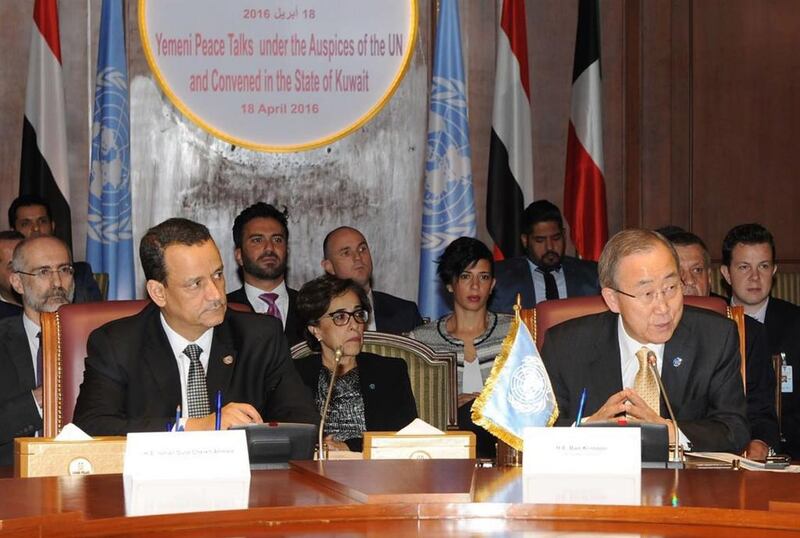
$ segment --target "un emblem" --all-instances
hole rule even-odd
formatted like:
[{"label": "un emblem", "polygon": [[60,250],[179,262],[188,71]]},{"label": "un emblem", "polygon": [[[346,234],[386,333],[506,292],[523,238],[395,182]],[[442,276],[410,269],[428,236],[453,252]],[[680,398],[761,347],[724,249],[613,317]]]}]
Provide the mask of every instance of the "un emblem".
[{"label": "un emblem", "polygon": [[508,398],[512,406],[517,412],[525,414],[536,413],[543,411],[547,401],[548,379],[546,371],[542,363],[538,361],[531,355],[527,355],[519,366],[513,371],[509,385]]}]

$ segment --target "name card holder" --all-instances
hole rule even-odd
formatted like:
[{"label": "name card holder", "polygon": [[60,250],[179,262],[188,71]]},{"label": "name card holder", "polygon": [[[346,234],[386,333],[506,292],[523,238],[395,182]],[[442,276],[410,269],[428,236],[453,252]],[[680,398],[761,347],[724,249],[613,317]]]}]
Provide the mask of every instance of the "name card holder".
[{"label": "name card holder", "polygon": [[413,435],[399,435],[394,432],[364,432],[364,459],[474,459],[476,455],[476,440],[474,432],[450,431],[439,434]]}]

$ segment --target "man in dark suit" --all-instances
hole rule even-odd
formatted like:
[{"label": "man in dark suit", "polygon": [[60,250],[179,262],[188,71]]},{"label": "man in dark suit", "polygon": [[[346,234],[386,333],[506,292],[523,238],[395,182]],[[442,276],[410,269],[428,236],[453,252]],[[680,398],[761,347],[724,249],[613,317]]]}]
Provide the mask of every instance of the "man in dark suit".
[{"label": "man in dark suit", "polygon": [[363,287],[368,293],[374,313],[367,329],[396,334],[407,333],[423,323],[416,303],[372,289],[372,276],[373,266],[369,247],[365,238],[358,230],[347,226],[342,226],[330,232],[323,241],[324,258],[321,265],[327,273],[342,279],[352,279]]},{"label": "man in dark suit", "polygon": [[235,258],[242,272],[243,286],[227,295],[227,301],[248,305],[257,313],[270,315],[280,320],[290,346],[303,340],[303,329],[297,320],[296,307],[297,291],[288,287],[285,280],[288,254],[288,227],[286,210],[281,211],[269,204],[259,202],[247,208],[236,217],[232,230],[235,248]]},{"label": "man in dark suit", "polygon": [[[751,432],[751,439],[748,445],[747,454],[750,459],[763,460],[768,456],[771,450],[780,450],[780,436],[775,405],[775,375],[767,343],[767,334],[762,324],[749,316],[745,316],[746,386],[747,414]],[[684,295],[709,296],[711,287],[710,255],[704,242],[694,234],[675,227],[659,230],[674,246],[679,258],[681,279]]]},{"label": "man in dark suit", "polygon": [[23,310],[21,304],[21,298],[13,288],[10,282],[10,277],[13,272],[12,261],[14,249],[25,237],[15,230],[7,230],[0,232],[0,318],[21,314]]},{"label": "man in dark suit", "polygon": [[212,405],[217,391],[222,391],[221,428],[269,420],[318,423],[319,417],[309,394],[291,363],[287,344],[279,322],[272,317],[232,311],[226,308],[224,272],[219,251],[205,226],[185,219],[172,218],[150,229],[141,240],[140,253],[148,294],[153,303],[137,315],[108,323],[90,334],[87,347],[86,369],[75,411],[75,423],[92,435],[117,435],[143,431],[162,431],[180,408],[180,424],[187,430],[214,430],[216,415]]},{"label": "man in dark suit", "polygon": [[559,208],[545,199],[530,203],[523,215],[523,233],[520,238],[527,255],[508,259],[497,263],[495,269],[496,284],[490,304],[490,310],[511,313],[519,292],[523,308],[532,308],[541,301],[578,296],[596,295],[600,293],[596,263],[564,255],[565,247],[563,219]]},{"label": "man in dark suit", "polygon": [[782,352],[781,345],[789,338],[800,338],[800,334],[791,335],[788,330],[800,315],[800,307],[780,299],[770,297],[774,276],[777,270],[775,259],[775,244],[772,234],[760,224],[752,223],[735,226],[727,233],[723,241],[721,273],[732,289],[730,301],[732,305],[743,305],[746,314],[764,324],[767,334],[770,354]]},{"label": "man in dark suit", "polygon": [[[13,201],[8,210],[9,223],[11,228],[19,232],[25,237],[44,235],[54,235],[55,226],[49,205],[44,199],[34,195],[21,195]],[[75,297],[73,302],[80,303],[98,301],[102,299],[99,288],[94,278],[92,268],[88,262],[73,262],[75,289]]]},{"label": "man in dark suit", "polygon": [[[578,400],[583,388],[589,390],[584,415],[587,422],[612,420],[623,412],[632,419],[650,423],[669,424],[667,410],[649,363],[659,370],[678,421],[677,442],[694,450],[740,452],[747,445],[750,436],[746,415],[746,406],[739,366],[738,338],[735,324],[714,313],[684,306],[677,255],[671,245],[660,235],[648,230],[625,230],[614,236],[604,248],[599,264],[602,295],[611,312],[577,318],[559,325],[548,332],[542,355],[553,385],[560,411],[558,425],[569,425],[576,420]],[[668,426],[671,441],[676,440],[674,429]]]},{"label": "man in dark suit", "polygon": [[42,430],[42,387],[43,371],[40,350],[40,312],[54,312],[59,306],[70,302],[74,294],[74,285],[69,250],[60,239],[53,237],[36,237],[22,241],[15,250],[12,265],[15,272],[10,276],[12,284],[22,297],[24,313],[0,320],[0,465],[13,465],[13,438],[33,436],[37,430]]}]

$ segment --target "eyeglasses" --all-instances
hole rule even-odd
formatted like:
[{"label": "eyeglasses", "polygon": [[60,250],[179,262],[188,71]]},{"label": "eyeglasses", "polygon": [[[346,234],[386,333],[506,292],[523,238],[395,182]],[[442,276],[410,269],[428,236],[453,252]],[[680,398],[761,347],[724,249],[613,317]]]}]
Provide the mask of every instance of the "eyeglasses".
[{"label": "eyeglasses", "polygon": [[673,283],[666,286],[660,290],[651,290],[638,295],[631,294],[615,288],[611,288],[616,292],[631,298],[639,300],[642,304],[647,305],[653,304],[656,298],[660,295],[666,300],[670,299],[676,296],[680,289],[679,283]]},{"label": "eyeglasses", "polygon": [[360,308],[351,312],[340,310],[325,315],[322,317],[330,317],[335,326],[342,326],[347,325],[352,317],[358,324],[365,324],[369,321],[370,313],[366,309]]},{"label": "eyeglasses", "polygon": [[74,275],[74,267],[71,265],[64,265],[57,268],[43,267],[32,272],[18,271],[14,271],[17,273],[35,277],[44,280],[48,280],[55,274],[62,278],[71,277]]}]

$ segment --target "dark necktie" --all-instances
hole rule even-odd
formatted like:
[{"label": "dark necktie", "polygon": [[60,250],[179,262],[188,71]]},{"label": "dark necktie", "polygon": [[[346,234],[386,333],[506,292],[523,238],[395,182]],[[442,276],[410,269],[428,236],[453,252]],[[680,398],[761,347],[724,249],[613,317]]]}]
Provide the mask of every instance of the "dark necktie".
[{"label": "dark necktie", "polygon": [[193,418],[204,417],[210,414],[210,408],[206,383],[206,377],[200,359],[202,348],[196,344],[189,344],[183,352],[190,360],[190,366],[188,375],[187,390],[188,418]]},{"label": "dark necktie", "polygon": [[559,294],[557,285],[554,277],[552,273],[553,268],[537,268],[543,274],[544,278],[546,299],[551,300],[559,299]]},{"label": "dark necktie", "polygon": [[278,294],[269,292],[258,295],[260,296],[258,297],[268,305],[267,315],[274,317],[280,321],[282,321],[282,316],[276,302],[278,298]]},{"label": "dark necktie", "polygon": [[36,335],[39,343],[36,360],[36,366],[35,379],[36,387],[41,386],[43,382],[43,354],[41,336],[41,331]]}]

